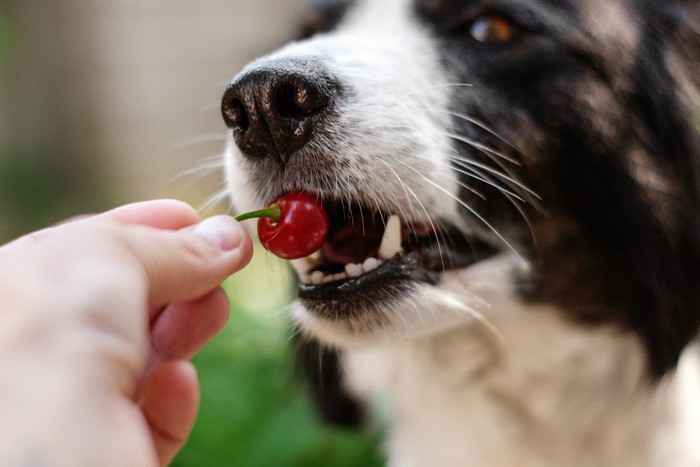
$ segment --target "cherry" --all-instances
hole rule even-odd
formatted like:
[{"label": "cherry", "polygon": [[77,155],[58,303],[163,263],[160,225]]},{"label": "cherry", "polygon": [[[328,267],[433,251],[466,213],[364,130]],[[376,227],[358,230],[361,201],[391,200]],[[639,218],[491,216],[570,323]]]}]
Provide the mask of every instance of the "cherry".
[{"label": "cherry", "polygon": [[290,192],[276,199],[264,209],[241,214],[235,218],[239,221],[258,217],[258,235],[262,244],[266,249],[279,257],[286,259],[295,259],[307,256],[318,250],[324,242],[328,232],[328,219],[325,210],[315,197],[305,192]]}]

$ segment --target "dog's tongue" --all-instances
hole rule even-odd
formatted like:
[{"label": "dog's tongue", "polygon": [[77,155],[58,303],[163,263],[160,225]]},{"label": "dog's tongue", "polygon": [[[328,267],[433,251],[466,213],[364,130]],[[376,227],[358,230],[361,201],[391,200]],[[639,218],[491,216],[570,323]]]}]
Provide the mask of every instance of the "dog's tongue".
[{"label": "dog's tongue", "polygon": [[363,230],[362,225],[347,225],[337,230],[331,234],[321,248],[322,255],[326,263],[345,264],[353,263],[358,264],[373,255],[377,250],[381,241],[383,233],[382,229],[368,226]]}]

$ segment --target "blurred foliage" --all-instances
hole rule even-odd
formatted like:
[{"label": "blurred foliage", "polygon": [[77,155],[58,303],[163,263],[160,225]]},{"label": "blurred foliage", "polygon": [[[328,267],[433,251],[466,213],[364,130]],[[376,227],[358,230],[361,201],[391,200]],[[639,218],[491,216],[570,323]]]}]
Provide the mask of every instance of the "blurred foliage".
[{"label": "blurred foliage", "polygon": [[88,174],[78,170],[67,170],[65,160],[55,154],[28,154],[22,151],[4,148],[0,145],[0,228],[0,244],[20,234],[43,227],[79,213],[102,210],[109,205],[105,191],[96,187]]},{"label": "blurred foliage", "polygon": [[[327,466],[368,467],[384,465],[379,456],[379,443],[377,434],[338,429],[322,425],[317,418],[311,401],[295,368],[293,349],[288,321],[282,309],[290,297],[288,272],[281,262],[273,259],[261,250],[256,252],[253,263],[247,269],[230,279],[226,286],[230,296],[235,298],[231,319],[225,330],[195,358],[202,386],[201,411],[190,441],[172,465],[176,467],[211,467],[216,466],[247,467],[302,467]],[[255,311],[242,309],[241,304],[252,303],[252,297],[258,297],[266,306],[257,301]]]},{"label": "blurred foliage", "polygon": [[[24,119],[17,114],[20,110],[25,111],[24,102],[17,100],[17,76],[12,80],[14,63],[19,49],[10,11],[11,3],[0,4],[0,99],[0,179],[0,244],[23,233],[43,227],[79,213],[102,210],[109,206],[110,192],[100,180],[100,174],[94,164],[89,163],[90,157],[77,155],[62,141],[43,137],[47,132],[43,129],[37,129],[37,137],[29,144],[18,137],[15,131]],[[48,107],[56,104],[44,103]]]}]

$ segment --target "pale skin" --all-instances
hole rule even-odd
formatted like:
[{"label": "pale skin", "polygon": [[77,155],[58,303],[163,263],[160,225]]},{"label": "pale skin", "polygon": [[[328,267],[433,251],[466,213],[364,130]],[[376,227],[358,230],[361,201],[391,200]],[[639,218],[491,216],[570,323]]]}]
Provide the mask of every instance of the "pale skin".
[{"label": "pale skin", "polygon": [[198,377],[189,359],[223,327],[228,317],[228,299],[218,284],[247,264],[253,252],[250,238],[236,221],[223,215],[201,221],[194,208],[176,201],[154,201],[134,204],[36,232],[0,247],[0,465],[25,466],[121,466],[146,467],[167,465],[184,444],[192,428],[199,405]]}]

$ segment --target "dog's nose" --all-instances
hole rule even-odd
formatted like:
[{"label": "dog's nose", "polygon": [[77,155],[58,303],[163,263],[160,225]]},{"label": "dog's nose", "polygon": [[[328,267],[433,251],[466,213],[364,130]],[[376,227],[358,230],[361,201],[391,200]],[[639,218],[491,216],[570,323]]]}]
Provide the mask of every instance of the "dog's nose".
[{"label": "dog's nose", "polygon": [[294,153],[306,145],[312,136],[313,129],[328,112],[337,91],[336,81],[319,64],[298,60],[281,60],[269,62],[245,72],[230,84],[224,94],[222,101],[222,113],[227,126],[232,129],[235,142],[242,152],[252,158],[273,157],[285,164]]}]

